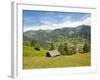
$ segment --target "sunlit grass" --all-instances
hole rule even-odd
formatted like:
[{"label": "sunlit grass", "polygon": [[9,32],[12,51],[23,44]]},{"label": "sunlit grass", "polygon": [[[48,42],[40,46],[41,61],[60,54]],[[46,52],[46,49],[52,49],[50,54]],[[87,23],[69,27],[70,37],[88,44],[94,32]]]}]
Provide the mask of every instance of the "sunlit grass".
[{"label": "sunlit grass", "polygon": [[30,57],[35,56],[45,56],[45,55],[47,51],[48,50],[46,50],[42,48],[40,48],[40,51],[35,50],[34,47],[24,46],[23,49],[23,54],[24,52],[23,56],[32,56]]},{"label": "sunlit grass", "polygon": [[83,54],[78,54],[67,56],[61,56],[53,57],[39,56],[33,56],[35,57],[29,56],[24,56],[24,57],[23,60],[24,58],[23,67],[24,69],[28,69],[41,68],[51,68],[66,67],[75,67],[86,66],[90,66],[91,65],[90,58],[90,53],[85,53]]}]

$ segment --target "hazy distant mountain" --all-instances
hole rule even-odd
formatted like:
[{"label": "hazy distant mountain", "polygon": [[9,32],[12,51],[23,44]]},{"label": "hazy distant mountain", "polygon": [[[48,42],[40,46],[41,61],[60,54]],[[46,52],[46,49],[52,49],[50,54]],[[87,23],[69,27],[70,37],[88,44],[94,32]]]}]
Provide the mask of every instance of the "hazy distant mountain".
[{"label": "hazy distant mountain", "polygon": [[24,37],[23,35],[24,41],[30,40],[29,41],[31,41],[33,39],[35,39],[39,42],[42,47],[47,47],[48,45],[48,43],[53,42],[57,43],[58,42],[59,43],[63,41],[68,41],[70,38],[70,40],[75,39],[80,39],[78,38],[83,39],[87,39],[85,40],[90,41],[91,35],[91,29],[89,25],[82,25],[72,28],[73,27],[68,27],[52,30],[41,30],[33,31],[35,30],[28,31],[23,33]]}]

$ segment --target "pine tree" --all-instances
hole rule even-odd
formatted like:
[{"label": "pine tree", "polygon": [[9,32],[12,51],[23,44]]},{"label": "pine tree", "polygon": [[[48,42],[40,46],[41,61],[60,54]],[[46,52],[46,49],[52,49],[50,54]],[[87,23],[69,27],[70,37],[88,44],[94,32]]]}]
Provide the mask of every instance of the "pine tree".
[{"label": "pine tree", "polygon": [[87,43],[85,41],[83,48],[83,52],[85,53],[89,52],[89,47]]},{"label": "pine tree", "polygon": [[64,47],[65,46],[61,45],[58,47],[58,51],[62,54],[60,55],[65,55]]},{"label": "pine tree", "polygon": [[68,55],[68,44],[66,43],[64,43],[64,49],[65,55]]},{"label": "pine tree", "polygon": [[49,50],[55,50],[56,48],[53,42],[52,44],[51,42]]},{"label": "pine tree", "polygon": [[40,48],[38,41],[37,41],[34,39],[32,39],[31,43],[31,47],[38,48]]}]

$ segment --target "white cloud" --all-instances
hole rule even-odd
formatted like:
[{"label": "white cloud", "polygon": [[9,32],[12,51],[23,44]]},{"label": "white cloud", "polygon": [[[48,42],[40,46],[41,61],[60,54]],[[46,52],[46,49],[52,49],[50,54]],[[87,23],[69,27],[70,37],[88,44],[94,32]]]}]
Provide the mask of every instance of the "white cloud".
[{"label": "white cloud", "polygon": [[61,24],[59,24],[59,26],[64,27],[75,27],[82,24],[81,23],[80,21],[70,22],[72,21],[67,21]]},{"label": "white cloud", "polygon": [[83,24],[87,25],[91,25],[91,17],[87,17],[84,21],[83,19]]},{"label": "white cloud", "polygon": [[[40,26],[32,26],[24,29],[24,32],[30,30],[40,30],[38,29],[44,30],[51,29],[51,30],[59,28],[70,27],[75,27],[79,25],[91,25],[91,19],[92,18],[88,17],[82,21],[77,21],[71,22],[71,21],[67,19],[65,22],[57,24],[53,24],[51,23],[50,25],[50,23]],[[46,21],[46,23],[47,23],[47,22]]]}]

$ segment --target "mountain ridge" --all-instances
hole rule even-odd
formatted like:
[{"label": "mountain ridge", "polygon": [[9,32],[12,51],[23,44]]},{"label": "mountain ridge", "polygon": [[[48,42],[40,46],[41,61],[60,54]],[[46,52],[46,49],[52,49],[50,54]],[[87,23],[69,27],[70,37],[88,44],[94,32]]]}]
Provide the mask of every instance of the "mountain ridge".
[{"label": "mountain ridge", "polygon": [[59,43],[60,42],[61,43],[63,41],[70,41],[75,38],[76,39],[81,38],[79,39],[84,39],[88,41],[90,41],[91,37],[91,33],[90,35],[91,31],[91,27],[88,25],[78,25],[80,26],[72,27],[66,27],[53,30],[36,30],[38,31],[31,30],[23,33],[23,38],[28,38],[23,40],[25,41],[29,40],[30,41],[33,39],[37,40],[40,44],[41,46],[46,47],[47,47],[48,43],[48,42],[52,42]]}]

